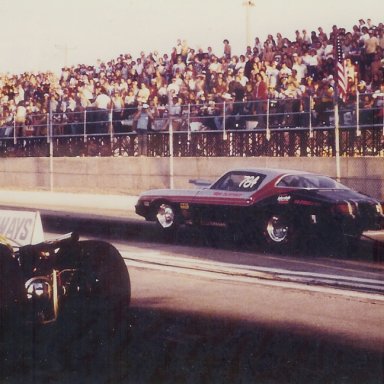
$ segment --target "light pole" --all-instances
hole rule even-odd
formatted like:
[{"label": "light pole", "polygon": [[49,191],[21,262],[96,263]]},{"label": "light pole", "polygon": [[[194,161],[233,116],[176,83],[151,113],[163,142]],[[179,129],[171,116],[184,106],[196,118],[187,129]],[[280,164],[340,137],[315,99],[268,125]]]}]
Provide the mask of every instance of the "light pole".
[{"label": "light pole", "polygon": [[248,46],[252,46],[251,26],[251,19],[250,21],[251,14],[251,10],[255,5],[254,1],[252,0],[246,0],[243,2],[243,6],[245,6],[246,18],[246,24],[245,22],[246,30],[246,45]]},{"label": "light pole", "polygon": [[68,62],[69,50],[74,50],[78,47],[74,46],[75,47],[69,47],[68,44],[58,45],[60,44],[55,44],[55,48],[63,52],[64,61],[63,66],[66,67],[68,66]]}]

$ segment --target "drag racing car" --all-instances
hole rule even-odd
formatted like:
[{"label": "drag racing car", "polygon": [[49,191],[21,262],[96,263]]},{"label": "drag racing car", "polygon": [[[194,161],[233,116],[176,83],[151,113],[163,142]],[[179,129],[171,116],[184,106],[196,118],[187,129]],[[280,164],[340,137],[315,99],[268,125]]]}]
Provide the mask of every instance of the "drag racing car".
[{"label": "drag racing car", "polygon": [[383,206],[378,200],[355,191],[324,175],[294,170],[256,168],[258,169],[233,169],[221,176],[218,180],[207,186],[196,189],[174,190],[163,189],[146,191],[140,195],[136,207],[136,213],[149,221],[156,221],[163,232],[173,232],[179,225],[186,224],[201,226],[214,226],[225,227],[231,232],[238,232],[249,238],[258,238],[268,245],[276,249],[284,249],[297,245],[304,239],[311,239],[315,236],[325,242],[337,245],[340,241],[358,239],[365,230],[383,228]]},{"label": "drag racing car", "polygon": [[[40,216],[38,212],[0,210],[0,308],[0,360],[4,363],[13,359],[27,361],[38,354],[38,350],[47,351],[44,360],[53,354],[54,349],[58,352],[63,360],[64,355],[73,356],[80,352],[89,355],[91,351],[109,340],[119,332],[126,319],[131,295],[129,274],[124,261],[117,249],[107,242],[95,240],[79,240],[79,236],[72,232],[54,240],[44,240]],[[1,374],[5,374],[5,369],[2,365]]]}]

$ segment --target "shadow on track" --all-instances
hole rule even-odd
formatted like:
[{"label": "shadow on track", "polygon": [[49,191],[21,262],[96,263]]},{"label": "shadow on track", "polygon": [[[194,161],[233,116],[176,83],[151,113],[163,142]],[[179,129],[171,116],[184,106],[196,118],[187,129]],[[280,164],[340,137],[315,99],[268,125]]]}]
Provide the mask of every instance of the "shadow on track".
[{"label": "shadow on track", "polygon": [[114,345],[86,345],[82,339],[75,339],[65,348],[58,348],[52,342],[60,343],[60,332],[67,332],[63,328],[45,336],[35,334],[28,359],[6,371],[2,369],[2,383],[54,383],[58,384],[75,383],[152,384],[181,383],[231,384],[236,383],[365,383],[378,384],[383,382],[384,376],[383,366],[384,354],[383,350],[368,349],[348,344],[327,335],[314,333],[298,328],[273,328],[263,324],[252,324],[236,320],[195,314],[151,309],[151,303],[137,303],[131,308],[129,340],[123,343],[116,349]]},{"label": "shadow on track", "polygon": [[[173,242],[171,244],[198,247],[203,247],[236,251],[267,253],[277,253],[266,249],[264,244],[257,239],[243,239],[224,228],[213,228],[181,227],[172,239],[164,239],[164,235],[160,232],[154,223],[136,220],[119,220],[95,218],[91,219],[87,218],[49,215],[43,217],[44,230],[54,230],[62,232],[77,231],[80,235],[89,236],[99,236],[113,240],[131,240],[148,243],[164,243]],[[384,244],[364,236],[361,241],[342,245],[336,250],[325,242],[314,238],[304,240],[297,249],[291,250],[286,254],[305,258],[326,257],[340,259],[380,262],[384,262]]]},{"label": "shadow on track", "polygon": [[[100,342],[95,337],[80,335],[76,338],[67,339],[69,322],[59,329],[52,328],[48,333],[42,334],[37,330],[22,342],[24,358],[13,363],[1,359],[0,382],[5,384],[28,383],[53,383],[57,384],[78,383],[144,384],[205,383],[209,384],[258,383],[282,384],[287,383],[362,383],[381,384],[384,379],[384,347],[345,342],[342,335],[330,335],[294,326],[272,326],[261,323],[253,323],[221,317],[212,314],[208,316],[189,312],[180,312],[154,308],[157,302],[135,301],[130,310],[127,324],[123,325],[124,332],[118,339]],[[43,221],[45,229],[57,230],[61,233],[76,230],[82,235],[98,236],[139,241],[146,243],[162,241],[151,223],[124,223],[113,221],[81,221],[74,219],[51,218]],[[237,244],[218,231],[204,232],[187,229],[180,232],[175,240],[176,244],[238,250]],[[92,335],[92,325],[87,329]]]}]

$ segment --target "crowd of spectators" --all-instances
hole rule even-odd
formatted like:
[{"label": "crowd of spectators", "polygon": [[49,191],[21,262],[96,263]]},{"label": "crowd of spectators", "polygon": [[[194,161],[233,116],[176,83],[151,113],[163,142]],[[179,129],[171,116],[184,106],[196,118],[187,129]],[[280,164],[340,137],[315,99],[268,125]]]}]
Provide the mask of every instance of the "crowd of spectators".
[{"label": "crowd of spectators", "polygon": [[[46,72],[0,75],[0,135],[7,135],[15,124],[17,136],[26,135],[43,135],[47,127],[47,111],[53,111],[60,133],[81,133],[82,115],[84,110],[95,112],[94,120],[108,122],[109,111],[113,111],[114,131],[119,132],[125,130],[124,121],[139,121],[144,111],[146,120],[152,122],[152,130],[165,128],[155,124],[156,118],[180,114],[185,105],[190,105],[188,112],[194,115],[212,115],[209,129],[219,129],[223,127],[223,107],[227,108],[226,116],[247,114],[254,116],[260,126],[265,125],[266,100],[284,100],[283,114],[280,123],[287,126],[300,123],[292,120],[295,113],[309,108],[309,96],[313,97],[318,124],[328,124],[325,112],[333,100],[336,84],[336,38],[341,42],[348,79],[348,86],[345,107],[356,105],[356,94],[365,95],[359,99],[363,109],[383,105],[384,87],[384,23],[375,24],[369,19],[360,21],[349,31],[335,26],[327,33],[320,26],[316,31],[296,30],[294,39],[290,40],[279,33],[268,35],[265,41],[255,38],[254,45],[246,47],[243,54],[233,55],[230,43],[226,38],[223,42],[223,52],[217,55],[211,48],[196,50],[180,39],[170,53],[160,54],[157,50],[145,55],[143,51],[138,58],[126,53],[105,63],[100,61],[95,65],[82,64],[63,68],[60,75]],[[108,131],[109,125],[105,124],[97,129]]]}]

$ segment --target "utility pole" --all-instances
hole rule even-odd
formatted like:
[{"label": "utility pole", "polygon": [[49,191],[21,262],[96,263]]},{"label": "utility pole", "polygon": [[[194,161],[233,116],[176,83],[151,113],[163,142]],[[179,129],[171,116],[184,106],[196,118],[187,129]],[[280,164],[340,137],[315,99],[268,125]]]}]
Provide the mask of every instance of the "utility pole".
[{"label": "utility pole", "polygon": [[243,6],[245,6],[246,18],[245,27],[246,25],[246,46],[251,46],[252,48],[252,40],[253,42],[251,31],[251,10],[255,5],[254,1],[252,0],[246,0],[243,2]]}]

